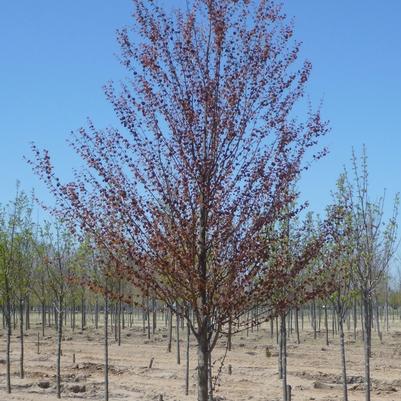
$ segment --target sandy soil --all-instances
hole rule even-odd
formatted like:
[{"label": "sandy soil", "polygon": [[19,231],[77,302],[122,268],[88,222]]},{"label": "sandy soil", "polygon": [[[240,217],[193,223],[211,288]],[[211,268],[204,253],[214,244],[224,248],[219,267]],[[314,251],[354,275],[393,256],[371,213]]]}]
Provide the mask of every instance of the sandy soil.
[{"label": "sandy soil", "polygon": [[[190,395],[185,397],[185,342],[181,341],[181,364],[177,366],[175,342],[171,353],[167,352],[167,333],[163,322],[159,321],[156,334],[149,341],[140,326],[123,330],[121,347],[112,340],[110,346],[110,400],[158,400],[162,393],[164,401],[181,400],[196,400],[196,349],[193,342],[191,348]],[[221,382],[215,394],[217,400],[240,401],[244,400],[263,401],[281,400],[281,384],[277,372],[277,349],[274,338],[270,339],[270,332],[267,325],[256,331],[236,335],[233,340],[233,349],[228,354],[222,370]],[[315,400],[319,401],[342,400],[342,394],[340,362],[338,338],[330,338],[331,344],[326,348],[323,332],[316,341],[311,332],[306,330],[301,333],[301,345],[296,344],[294,334],[288,341],[288,382],[292,387],[292,400],[297,401]],[[13,376],[12,381],[13,394],[8,395],[5,390],[4,332],[2,336],[0,352],[0,401],[39,401],[56,400],[55,385],[55,333],[49,329],[41,342],[41,354],[37,355],[36,340],[39,327],[34,326],[25,337],[26,347],[26,379],[18,378],[19,340],[14,336],[12,347]],[[83,331],[67,332],[64,337],[62,362],[63,382],[62,398],[66,400],[86,399],[103,400],[103,357],[102,330],[88,329]],[[374,335],[373,344],[372,372],[373,384],[372,401],[401,401],[401,322],[392,322],[391,331],[383,335],[383,345]],[[347,354],[350,396],[350,401],[363,400],[363,349],[360,336],[355,343],[352,334],[347,333]],[[217,347],[214,358],[218,358],[223,355],[225,348],[223,341]],[[153,367],[148,369],[150,358],[154,358]],[[232,375],[228,375],[228,365],[232,365]],[[271,357],[266,356],[266,346],[270,349]],[[76,363],[71,360],[76,353]]]}]

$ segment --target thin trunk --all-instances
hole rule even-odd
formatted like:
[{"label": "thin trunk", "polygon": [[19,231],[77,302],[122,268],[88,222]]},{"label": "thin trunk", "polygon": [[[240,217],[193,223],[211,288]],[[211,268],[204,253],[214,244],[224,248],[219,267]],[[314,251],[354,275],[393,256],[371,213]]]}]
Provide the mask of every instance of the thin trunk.
[{"label": "thin trunk", "polygon": [[371,389],[370,366],[370,343],[369,338],[371,330],[371,324],[369,316],[369,296],[366,292],[363,294],[364,318],[364,326],[365,330],[364,339],[364,352],[365,374],[365,401],[371,401]]},{"label": "thin trunk", "polygon": [[316,313],[316,305],[314,301],[313,300],[312,307],[312,323],[314,334],[314,338],[316,341],[317,337],[317,330]]},{"label": "thin trunk", "polygon": [[177,305],[176,323],[176,342],[177,360],[177,364],[180,364],[180,341],[179,332],[180,328],[179,326],[180,320],[178,311],[178,307]]},{"label": "thin trunk", "polygon": [[279,339],[279,343],[278,362],[278,371],[279,379],[282,380],[283,376],[283,345],[282,334],[282,330],[281,321],[280,323],[280,327],[279,334],[280,332]]},{"label": "thin trunk", "polygon": [[286,335],[286,316],[282,314],[281,319],[281,342],[282,347],[281,356],[282,360],[281,363],[282,379],[283,401],[288,401],[287,390],[287,359],[286,340],[287,342]]},{"label": "thin trunk", "polygon": [[155,334],[157,325],[157,318],[156,303],[155,298],[152,298],[152,333]]},{"label": "thin trunk", "polygon": [[388,333],[389,329],[389,300],[388,298],[389,294],[388,281],[386,281],[386,285],[385,300],[385,314],[386,330]]},{"label": "thin trunk", "polygon": [[62,348],[61,350],[62,342],[62,325],[63,321],[62,320],[63,316],[62,312],[63,304],[63,300],[62,296],[59,297],[58,310],[58,314],[57,335],[58,333],[57,340],[57,365],[56,369],[57,369],[56,373],[57,389],[57,398],[61,398],[61,356]]},{"label": "thin trunk", "polygon": [[99,313],[99,303],[98,296],[96,296],[95,309],[95,328],[98,329]]},{"label": "thin trunk", "polygon": [[274,333],[274,324],[273,319],[270,319],[270,335],[271,339],[273,339]]},{"label": "thin trunk", "polygon": [[104,371],[105,393],[105,401],[109,401],[109,380],[108,376],[109,368],[108,345],[108,310],[109,306],[108,297],[107,279],[106,282],[104,300],[104,356],[105,364]]},{"label": "thin trunk", "polygon": [[[120,299],[118,303],[118,317],[117,315],[118,321],[118,325],[117,327],[118,331],[117,335],[118,339],[118,346],[121,346],[121,317],[122,307],[122,303],[121,299]],[[119,296],[121,297],[121,280],[119,280]]]},{"label": "thin trunk", "polygon": [[26,331],[30,329],[30,300],[29,296],[26,296],[25,301],[25,329]]},{"label": "thin trunk", "polygon": [[343,392],[344,401],[348,401],[347,377],[346,365],[345,346],[344,336],[343,321],[343,320],[340,313],[339,315],[339,325],[340,337],[341,359],[342,370]]},{"label": "thin trunk", "polygon": [[301,311],[301,329],[303,332],[304,328],[304,311],[302,306]]},{"label": "thin trunk", "polygon": [[81,299],[81,330],[84,330],[86,322],[85,313],[85,298],[83,293],[82,292]]},{"label": "thin trunk", "polygon": [[353,306],[353,316],[354,322],[353,326],[354,332],[354,339],[356,342],[357,336],[357,303],[356,299],[354,299]]},{"label": "thin trunk", "polygon": [[42,337],[46,336],[45,335],[46,316],[45,304],[43,300],[41,307],[42,309]]},{"label": "thin trunk", "polygon": [[147,332],[146,331],[146,322],[145,305],[145,300],[143,296],[142,301],[142,305],[143,303],[142,310],[142,323],[143,333]]},{"label": "thin trunk", "polygon": [[380,319],[379,306],[378,301],[376,298],[376,303],[375,307],[376,311],[377,331],[378,336],[381,342],[382,342],[382,334],[380,328]]},{"label": "thin trunk", "polygon": [[73,300],[72,309],[72,328],[73,332],[75,331],[76,323],[76,311],[75,300]]},{"label": "thin trunk", "polygon": [[[324,306],[324,310],[325,328],[326,346],[329,346],[329,335],[328,320],[327,305]],[[333,322],[334,320],[334,310],[333,312]]]},{"label": "thin trunk", "polygon": [[[189,321],[187,321],[187,325],[186,351],[186,365],[185,384],[185,395],[188,395],[189,393],[189,371],[190,363],[189,365],[190,357],[190,326]],[[188,315],[188,319],[189,319],[189,313]]]},{"label": "thin trunk", "polygon": [[7,275],[5,280],[6,308],[6,325],[7,329],[6,340],[6,371],[7,393],[11,394],[11,361],[10,357],[11,337],[11,308],[10,293]]},{"label": "thin trunk", "polygon": [[20,311],[20,378],[23,379],[24,377],[24,334],[23,330],[24,326],[24,304],[23,299],[24,298],[20,297],[20,303],[19,307]]},{"label": "thin trunk", "polygon": [[168,346],[167,348],[168,352],[171,352],[172,344],[172,329],[173,325],[172,322],[173,318],[173,314],[171,310],[169,310],[168,313],[168,321],[169,319],[168,326]]},{"label": "thin trunk", "polygon": [[146,310],[147,322],[147,338],[149,339],[151,338],[150,323],[150,309],[149,300],[149,296],[147,296],[147,306]]},{"label": "thin trunk", "polygon": [[232,320],[230,316],[228,324],[228,351],[231,351],[232,347]]},{"label": "thin trunk", "polygon": [[300,344],[300,340],[299,325],[298,319],[299,317],[299,309],[297,308],[295,308],[295,327],[297,340],[297,344]]}]

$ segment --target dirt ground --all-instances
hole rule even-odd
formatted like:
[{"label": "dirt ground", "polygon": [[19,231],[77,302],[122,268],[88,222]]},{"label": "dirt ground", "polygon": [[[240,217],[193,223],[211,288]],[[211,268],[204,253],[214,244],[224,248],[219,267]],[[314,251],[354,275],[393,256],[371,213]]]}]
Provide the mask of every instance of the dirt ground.
[{"label": "dirt ground", "polygon": [[[167,331],[164,322],[159,321],[156,334],[149,341],[140,326],[124,329],[122,333],[122,343],[119,347],[112,337],[110,345],[110,400],[135,400],[159,401],[161,394],[164,401],[183,400],[191,401],[196,399],[196,349],[192,338],[190,364],[190,394],[185,397],[185,351],[184,332],[181,333],[181,365],[176,364],[176,346],[174,342],[171,354],[167,352]],[[276,339],[270,337],[270,326],[266,325],[252,332],[239,334],[234,337],[232,351],[228,353],[222,371],[220,385],[215,392],[216,400],[239,401],[245,400],[262,401],[281,400],[281,382],[278,377]],[[342,400],[340,359],[338,337],[330,338],[331,344],[327,348],[323,333],[314,341],[312,331],[306,330],[301,333],[301,344],[297,346],[294,334],[288,341],[288,382],[292,387],[292,401],[314,400],[319,401]],[[7,395],[5,388],[5,335],[1,331],[0,365],[0,401],[39,401],[56,400],[55,383],[55,332],[47,328],[45,338],[41,337],[40,354],[37,354],[36,339],[40,326],[35,324],[25,336],[25,379],[18,378],[19,358],[19,339],[13,336],[12,351],[12,395]],[[90,328],[84,331],[76,330],[73,335],[69,329],[64,335],[62,360],[63,386],[62,400],[88,399],[103,400],[103,331]],[[372,401],[401,401],[401,322],[391,322],[390,333],[384,332],[382,345],[374,334],[371,368],[373,383]],[[360,333],[355,343],[352,333],[347,333],[347,353],[350,401],[363,400],[363,350]],[[224,354],[225,346],[222,341],[217,347],[213,358],[219,358]],[[151,358],[154,358],[152,369],[148,368]],[[232,365],[232,374],[228,375],[228,365]],[[271,356],[266,356],[266,345],[269,349]],[[77,358],[73,364],[73,353]]]}]

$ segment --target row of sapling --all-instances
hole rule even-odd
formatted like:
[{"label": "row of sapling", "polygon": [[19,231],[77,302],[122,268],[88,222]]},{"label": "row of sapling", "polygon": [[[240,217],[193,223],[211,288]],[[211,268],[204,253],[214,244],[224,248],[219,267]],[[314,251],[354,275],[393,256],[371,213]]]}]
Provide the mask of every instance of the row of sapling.
[{"label": "row of sapling", "polygon": [[[6,330],[6,382],[7,392],[11,392],[11,362],[10,357],[12,329],[16,330],[15,320],[15,311],[18,311],[20,352],[19,359],[19,376],[24,379],[24,319],[26,331],[29,327],[31,306],[41,305],[42,331],[43,337],[46,324],[46,304],[52,304],[55,315],[55,321],[58,334],[57,371],[57,390],[60,395],[60,380],[61,370],[60,365],[63,313],[65,306],[65,299],[72,294],[71,287],[68,283],[68,278],[73,270],[73,263],[77,263],[78,254],[72,241],[72,237],[59,227],[53,228],[46,224],[42,227],[32,224],[32,201],[25,193],[20,191],[18,185],[15,200],[1,210],[0,243],[0,271],[1,277],[0,284],[3,318],[3,325]],[[12,325],[12,313],[14,322]]]},{"label": "row of sapling", "polygon": [[[338,214],[338,210],[332,211],[330,220],[336,225],[327,231],[327,224],[323,226],[330,237],[330,241],[326,240],[319,256],[326,263],[319,266],[319,258],[307,259],[301,257],[303,252],[316,241],[322,241],[322,230],[315,229],[309,217],[305,227],[297,227],[293,224],[288,232],[288,219],[284,219],[284,224],[278,224],[279,229],[274,232],[270,230],[270,235],[265,234],[265,238],[280,236],[281,239],[270,242],[276,246],[269,248],[269,252],[277,258],[286,262],[286,275],[291,270],[293,274],[286,276],[287,282],[286,293],[277,291],[271,299],[269,304],[258,304],[251,313],[252,319],[244,319],[246,315],[250,315],[245,311],[235,319],[243,319],[241,325],[235,325],[233,332],[255,326],[276,314],[281,317],[279,359],[280,373],[283,380],[284,400],[287,396],[286,375],[286,322],[290,316],[287,309],[291,306],[296,309],[296,305],[301,307],[308,298],[313,298],[316,291],[322,294],[327,294],[332,287],[327,287],[326,272],[332,284],[335,276],[335,291],[330,300],[333,302],[338,320],[342,351],[343,372],[345,377],[345,361],[343,337],[342,319],[354,296],[349,296],[351,278],[353,270],[352,266],[353,254],[349,251],[356,248],[352,245],[352,235],[349,204],[345,200],[344,183],[345,175],[339,182],[340,192],[336,195],[343,200],[334,206],[341,205],[342,215],[347,211],[348,220],[334,218],[343,216]],[[87,277],[92,274],[94,268],[96,273],[102,272],[101,267],[105,265],[101,258],[95,259],[85,243],[72,250],[71,239],[68,235],[61,236],[46,229],[40,230],[40,246],[34,244],[37,253],[43,261],[45,276],[46,287],[52,288],[60,282],[59,276],[60,262],[57,252],[62,248],[70,250],[69,264],[65,271],[65,277],[84,273]],[[116,260],[109,261],[107,263],[107,276],[111,287],[121,289],[121,276],[123,272],[110,267],[115,266]],[[74,288],[71,280],[67,282],[64,300],[70,299],[70,304],[74,305]],[[59,291],[55,290],[52,300],[57,300],[55,309],[67,311],[67,300],[64,307],[60,309],[58,302]],[[121,302],[121,290],[117,291],[111,288],[111,296],[113,300]],[[307,288],[302,283],[308,282],[312,291],[308,296]],[[102,286],[104,281],[98,277],[91,282],[96,282]],[[309,265],[307,269],[296,270],[300,265],[301,260],[303,266]],[[107,304],[109,294],[103,287],[103,292]],[[70,310],[70,319],[74,320],[74,311]],[[105,330],[106,351],[107,347],[107,324]],[[15,253],[23,251],[29,256],[26,247]],[[278,264],[271,263],[270,268],[277,268]],[[107,308],[105,308],[105,320],[108,318]],[[35,276],[32,272],[27,271],[28,276]],[[334,269],[327,270],[327,265],[331,265]],[[27,270],[36,268],[30,264]],[[346,377],[343,381],[346,392]],[[106,376],[108,371],[106,362],[105,372]],[[187,380],[189,369],[186,365]],[[305,235],[296,235],[297,231]],[[15,257],[16,263],[21,258]],[[18,244],[24,245],[22,239]],[[57,377],[61,376],[59,368]],[[56,319],[56,330],[59,323]],[[23,351],[20,358],[23,362]],[[37,261],[34,265],[41,265]],[[221,333],[226,334],[224,328]],[[222,372],[219,367],[217,373]],[[75,257],[70,258],[73,252]],[[355,295],[354,289],[351,295]],[[287,254],[290,249],[290,255]]]}]

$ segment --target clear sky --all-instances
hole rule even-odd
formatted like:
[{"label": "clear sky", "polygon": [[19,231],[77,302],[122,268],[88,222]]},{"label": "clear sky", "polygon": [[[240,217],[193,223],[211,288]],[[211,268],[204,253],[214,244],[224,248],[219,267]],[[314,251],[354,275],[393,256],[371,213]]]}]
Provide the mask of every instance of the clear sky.
[{"label": "clear sky", "polygon": [[[0,0],[0,203],[11,199],[15,190],[15,182],[18,178],[26,190],[35,187],[41,199],[50,199],[43,187],[32,174],[22,157],[30,154],[29,142],[33,141],[51,151],[61,176],[68,176],[73,166],[78,164],[65,142],[69,132],[85,123],[86,116],[90,116],[100,128],[115,123],[113,113],[102,92],[101,86],[110,79],[118,81],[125,75],[114,55],[119,50],[115,38],[115,29],[131,22],[131,0]],[[315,105],[323,98],[323,116],[331,121],[332,132],[326,141],[331,154],[314,166],[301,182],[303,197],[309,199],[313,208],[320,210],[329,200],[329,194],[343,165],[349,163],[352,145],[359,150],[364,142],[367,146],[370,163],[371,190],[376,194],[386,186],[390,196],[401,188],[401,0],[374,0],[286,0],[285,5],[288,14],[296,19],[296,37],[304,42],[302,54],[313,62],[314,66],[309,93]]]}]

